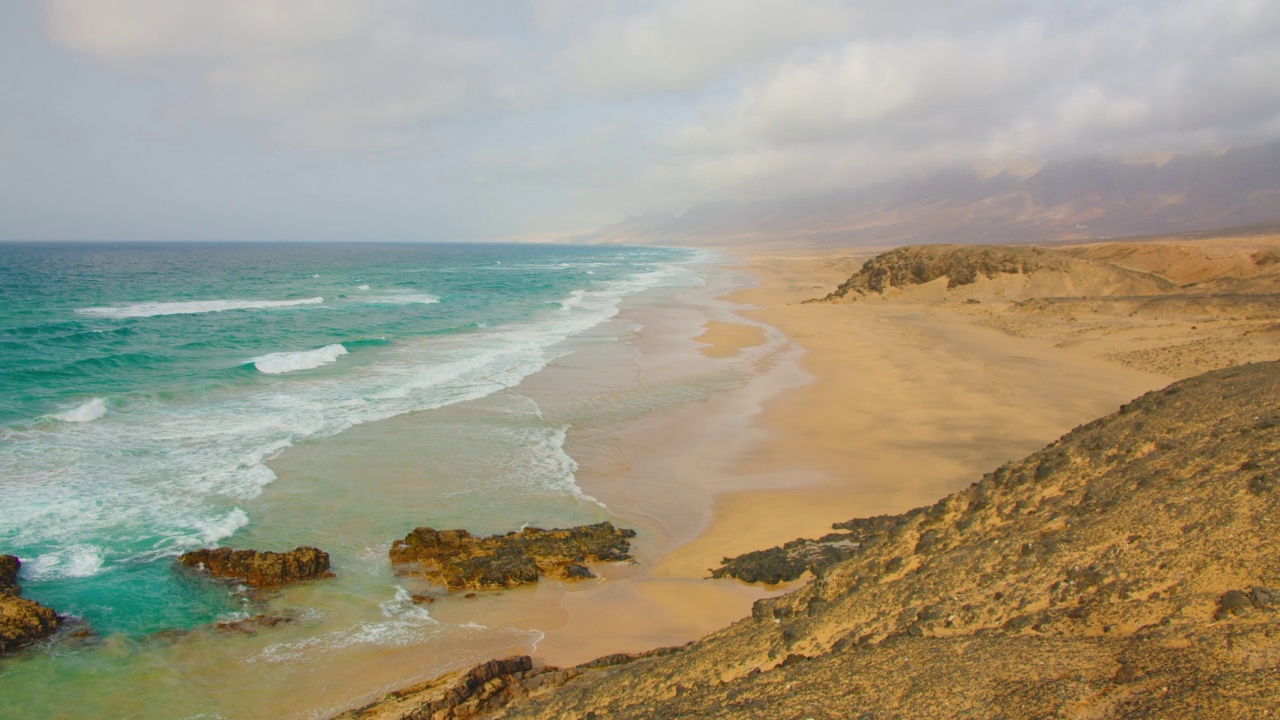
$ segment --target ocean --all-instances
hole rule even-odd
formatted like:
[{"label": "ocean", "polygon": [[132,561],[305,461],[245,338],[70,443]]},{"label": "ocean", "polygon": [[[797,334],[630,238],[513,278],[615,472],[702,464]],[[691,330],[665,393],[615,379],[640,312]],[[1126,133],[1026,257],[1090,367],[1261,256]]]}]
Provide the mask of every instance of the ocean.
[{"label": "ocean", "polygon": [[[549,402],[521,390],[527,378],[572,355],[617,356],[622,337],[639,329],[615,319],[628,305],[658,305],[705,292],[713,257],[683,249],[528,245],[132,244],[0,244],[0,551],[21,557],[23,594],[74,618],[85,633],[0,661],[0,717],[322,717],[332,709],[511,648],[533,648],[538,630],[438,622],[385,563],[388,544],[420,524],[500,533],[525,525],[562,526],[613,518],[608,508],[580,488],[565,439],[575,429],[691,402],[744,382],[746,370],[719,367],[643,387],[604,376],[629,359],[614,357],[597,367],[570,368],[573,379]],[[222,544],[278,550],[311,544],[331,552],[336,578],[262,596],[174,571],[174,557],[185,550]],[[287,618],[278,629],[217,632],[211,624],[262,614]]]}]

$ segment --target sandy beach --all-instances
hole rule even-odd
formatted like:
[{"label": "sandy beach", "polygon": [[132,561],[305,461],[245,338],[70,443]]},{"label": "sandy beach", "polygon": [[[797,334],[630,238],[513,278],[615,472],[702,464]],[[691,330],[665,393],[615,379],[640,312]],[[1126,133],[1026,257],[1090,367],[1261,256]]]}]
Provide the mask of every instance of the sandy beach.
[{"label": "sandy beach", "polygon": [[[764,350],[771,352],[747,386],[625,425],[605,450],[569,439],[569,450],[580,463],[579,482],[586,493],[603,501],[618,519],[659,527],[660,542],[639,546],[637,566],[606,568],[606,583],[586,587],[537,590],[541,600],[492,598],[481,611],[491,621],[543,630],[534,661],[565,666],[614,652],[635,652],[696,639],[747,615],[754,600],[786,590],[707,578],[722,558],[828,532],[832,523],[853,517],[896,512],[931,503],[1144,392],[1168,384],[1170,377],[1128,368],[1041,338],[1014,337],[977,323],[975,317],[937,305],[884,303],[804,304],[847,278],[867,252],[742,253],[735,269],[753,276],[757,286],[733,292],[722,300],[737,319],[712,320],[692,331],[676,323],[662,327],[669,307],[629,310],[628,319],[645,328],[635,342],[657,375],[679,371],[680,362],[730,362]],[[447,621],[456,605],[436,613]]]},{"label": "sandy beach", "polygon": [[[1193,315],[1221,301],[1170,297],[1191,309],[1133,314],[1126,297],[1114,310],[1075,320],[1083,304],[1047,311],[1012,301],[1020,289],[1007,277],[952,292],[934,282],[903,292],[811,304],[851,276],[872,251],[760,251],[710,259],[698,269],[701,282],[635,296],[612,318],[558,346],[550,363],[509,389],[478,400],[358,426],[323,441],[298,446],[270,461],[279,478],[248,509],[268,521],[244,533],[249,546],[282,547],[305,540],[336,554],[338,577],[330,583],[301,584],[252,608],[299,620],[238,634],[202,630],[141,648],[139,665],[176,683],[195,676],[208,701],[236,717],[324,716],[487,659],[529,654],[537,666],[569,666],[617,653],[638,652],[695,641],[751,615],[753,603],[804,586],[808,576],[774,588],[709,577],[724,558],[828,533],[833,523],[928,505],[1152,389],[1163,387],[1193,364],[1221,362],[1217,355],[1176,352],[1180,364],[1163,362],[1169,347],[1232,348],[1232,358],[1274,353],[1275,338],[1265,311],[1212,323]],[[523,522],[563,528],[585,520],[636,529],[631,562],[597,566],[601,578],[571,583],[553,579],[502,592],[444,593],[424,579],[394,574],[385,559],[391,540],[424,523],[483,534],[509,531]],[[553,445],[555,492],[528,480],[543,468],[521,452],[530,438]],[[106,694],[103,705],[147,706],[147,698]],[[345,509],[369,509],[337,523],[314,524]],[[485,471],[498,481],[482,488],[471,481]],[[520,433],[494,436],[517,421]]]}]

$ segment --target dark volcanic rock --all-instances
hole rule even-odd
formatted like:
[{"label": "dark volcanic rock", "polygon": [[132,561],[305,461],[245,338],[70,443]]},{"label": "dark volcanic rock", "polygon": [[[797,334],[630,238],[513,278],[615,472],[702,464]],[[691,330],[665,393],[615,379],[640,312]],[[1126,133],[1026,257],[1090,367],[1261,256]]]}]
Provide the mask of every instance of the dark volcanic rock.
[{"label": "dark volcanic rock", "polygon": [[18,595],[21,591],[17,583],[17,575],[21,564],[18,558],[12,555],[0,555],[0,595]]},{"label": "dark volcanic rock", "polygon": [[437,530],[427,527],[419,527],[400,540],[394,542],[389,553],[391,561],[398,565],[415,564],[421,567],[425,575],[451,589],[497,589],[537,582],[539,575],[565,579],[579,579],[593,576],[583,563],[628,560],[629,539],[635,535],[635,531],[615,528],[609,521],[596,524],[565,529],[526,528],[522,531],[486,537],[476,537],[464,530]]},{"label": "dark volcanic rock", "polygon": [[[488,662],[390,693],[370,704],[337,715],[331,720],[416,720],[422,718],[447,718],[451,720],[476,717],[500,717],[504,709],[514,702],[547,694],[589,671],[607,670],[654,658],[676,654],[687,646],[659,648],[641,653],[619,653],[606,656],[573,667],[561,668],[549,665],[535,668],[530,656],[519,656]],[[593,718],[598,716],[589,710],[580,717]]]},{"label": "dark volcanic rock", "polygon": [[724,558],[720,567],[711,571],[712,578],[732,577],[749,583],[779,584],[797,579],[807,571],[817,574],[827,567],[852,557],[875,544],[902,521],[897,517],[878,516],[870,518],[862,518],[834,524],[833,529],[848,531],[832,533],[817,539],[797,539],[778,547],[746,553],[732,558]]},{"label": "dark volcanic rock", "polygon": [[517,656],[505,659],[494,660],[392,693],[369,705],[337,715],[333,720],[406,720],[412,718],[467,718],[499,710],[513,700],[528,695],[526,685],[538,687],[548,680],[558,680],[560,685],[572,674],[552,668],[534,670],[530,656]]},{"label": "dark volcanic rock", "polygon": [[221,632],[235,632],[250,635],[256,635],[261,628],[273,628],[281,625],[294,624],[298,619],[292,615],[278,615],[258,614],[233,620],[219,621],[212,626],[214,630]]},{"label": "dark volcanic rock", "polygon": [[0,555],[0,654],[8,653],[28,643],[52,634],[58,629],[60,619],[54,611],[34,601],[22,598],[20,588],[17,583],[17,573],[21,563],[17,557],[10,555]]},{"label": "dark volcanic rock", "polygon": [[213,576],[242,582],[251,587],[262,589],[277,588],[287,584],[317,578],[334,576],[329,571],[329,553],[310,547],[299,547],[284,553],[249,550],[234,550],[225,546],[214,549],[202,549],[183,554],[178,561],[181,565],[206,570]]},{"label": "dark volcanic rock", "polygon": [[777,584],[798,579],[807,571],[817,573],[826,567],[855,555],[861,547],[860,543],[852,540],[845,534],[833,534],[819,540],[797,539],[779,547],[746,553],[736,557],[723,559],[721,566],[711,571],[712,578],[732,577],[749,583]]}]

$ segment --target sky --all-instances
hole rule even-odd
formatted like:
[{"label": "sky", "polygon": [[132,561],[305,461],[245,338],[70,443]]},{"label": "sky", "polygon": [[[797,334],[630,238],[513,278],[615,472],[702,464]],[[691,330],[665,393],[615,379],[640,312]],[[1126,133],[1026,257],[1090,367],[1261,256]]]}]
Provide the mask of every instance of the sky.
[{"label": "sky", "polygon": [[0,0],[0,240],[550,240],[569,237],[637,213],[682,211],[698,203],[791,196],[851,188],[956,165],[1000,169],[1080,156],[1147,157],[1280,140],[1280,3],[1273,0],[904,0],[892,3],[825,0],[169,0]]}]

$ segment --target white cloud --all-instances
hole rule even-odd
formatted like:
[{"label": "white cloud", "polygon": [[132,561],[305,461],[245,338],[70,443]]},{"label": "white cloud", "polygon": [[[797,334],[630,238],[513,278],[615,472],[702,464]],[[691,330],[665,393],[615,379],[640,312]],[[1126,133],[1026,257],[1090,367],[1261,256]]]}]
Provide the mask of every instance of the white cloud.
[{"label": "white cloud", "polygon": [[852,38],[820,51],[799,47],[780,63],[746,81],[728,102],[704,102],[700,115],[672,137],[670,148],[689,157],[703,183],[761,190],[770,187],[760,179],[772,171],[777,188],[812,182],[806,173],[816,171],[825,183],[850,183],[933,164],[1178,149],[1266,139],[1280,112],[1280,48],[1270,38],[1280,37],[1280,13],[1276,4],[1243,0],[1225,5],[1191,2],[1145,6],[1139,3],[1086,8],[1069,18],[1010,10],[1007,15],[963,33],[924,18],[915,30]]},{"label": "white cloud", "polygon": [[[370,196],[400,197],[407,188],[431,187],[440,213],[457,213],[450,227],[466,227],[465,213],[483,206],[486,224],[517,232],[535,215],[540,229],[582,226],[583,218],[686,206],[713,199],[820,191],[958,163],[1000,163],[1102,153],[1146,153],[1271,140],[1280,133],[1280,3],[1267,0],[918,0],[908,3],[857,3],[846,0],[518,0],[469,5],[438,0],[45,0],[45,26],[54,44],[105,66],[132,99],[167,138],[184,136],[189,159],[214,146],[263,160],[261,182],[284,193],[295,182],[270,175],[300,156],[312,167],[334,168],[333,187],[345,188],[346,163],[362,163]],[[141,144],[153,128],[132,128]],[[102,107],[101,91],[84,107]],[[190,162],[169,173],[188,173]]]},{"label": "white cloud", "polygon": [[837,37],[857,16],[850,4],[824,0],[793,1],[783,0],[676,0],[620,18],[612,17],[599,21],[573,48],[570,54],[575,80],[587,91],[609,93],[641,91],[693,91],[723,76],[804,43]]},{"label": "white cloud", "polygon": [[118,69],[164,79],[179,87],[173,107],[180,116],[245,121],[262,128],[282,144],[326,148],[366,148],[397,147],[422,141],[426,125],[475,106],[506,102],[502,50],[491,38],[460,35],[438,26],[427,6],[404,2],[365,3],[358,0],[221,0],[217,3],[200,0],[50,0],[47,10],[51,37],[61,46],[96,58]]}]

